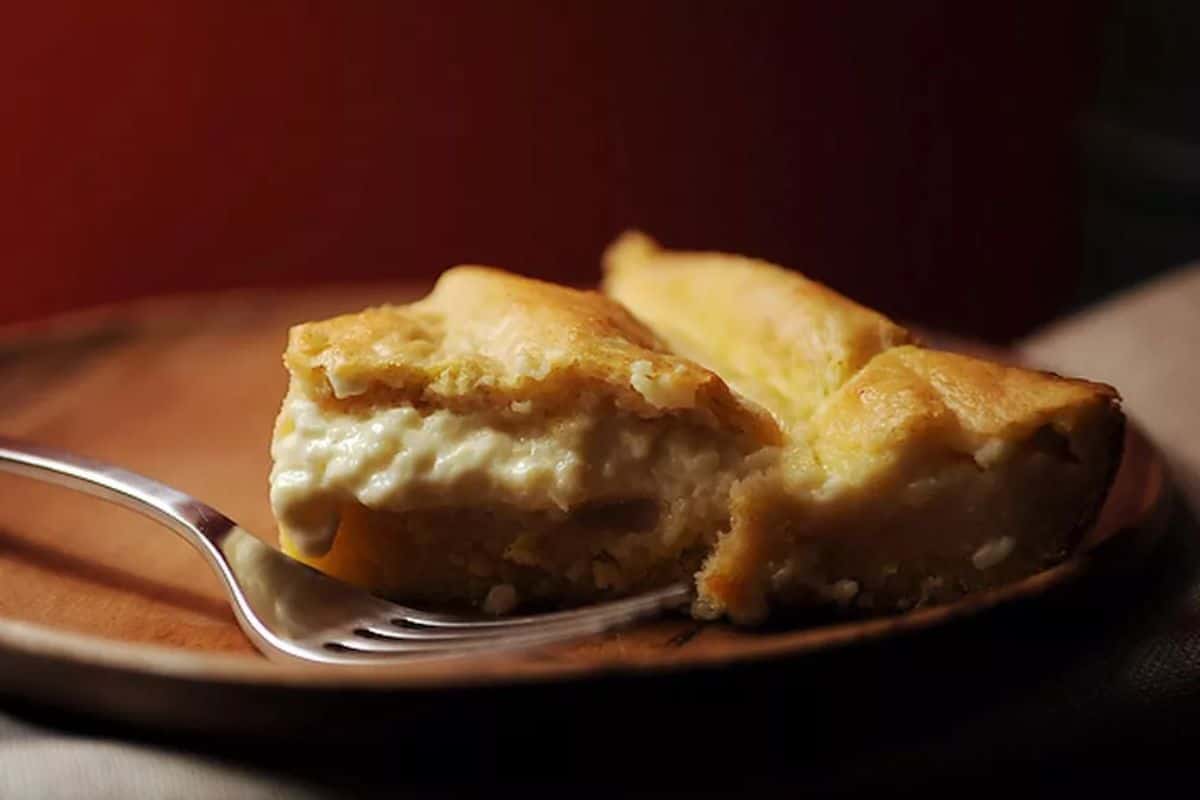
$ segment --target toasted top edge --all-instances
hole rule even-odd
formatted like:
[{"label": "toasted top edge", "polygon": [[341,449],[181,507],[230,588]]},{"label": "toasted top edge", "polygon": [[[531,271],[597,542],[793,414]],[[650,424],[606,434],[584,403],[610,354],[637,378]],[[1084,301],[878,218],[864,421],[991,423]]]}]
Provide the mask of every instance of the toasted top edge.
[{"label": "toasted top edge", "polygon": [[580,291],[479,266],[461,266],[445,271],[428,297],[406,306],[385,306],[292,327],[284,361],[299,388],[314,399],[346,406],[398,404],[468,410],[527,408],[529,413],[548,413],[607,401],[622,410],[646,417],[685,413],[707,424],[747,432],[770,444],[778,440],[779,431],[767,413],[739,399],[716,374],[666,350],[659,339],[618,304],[595,292]]},{"label": "toasted top edge", "polygon": [[718,252],[691,252],[666,250],[646,235],[629,231],[611,245],[604,256],[605,291],[626,306],[665,340],[672,349],[718,372],[738,390],[757,401],[785,423],[802,422],[826,396],[830,395],[880,351],[915,340],[911,333],[890,320],[793,271],[759,260]]},{"label": "toasted top edge", "polygon": [[1032,441],[1044,430],[1061,442],[1064,455],[1101,472],[1119,455],[1122,420],[1118,392],[1109,385],[986,361],[954,353],[904,346],[882,353],[824,404],[812,420],[812,433],[825,466],[838,471],[859,470],[881,458],[898,458],[900,453],[917,457],[934,447],[969,455],[988,444],[998,447]]}]

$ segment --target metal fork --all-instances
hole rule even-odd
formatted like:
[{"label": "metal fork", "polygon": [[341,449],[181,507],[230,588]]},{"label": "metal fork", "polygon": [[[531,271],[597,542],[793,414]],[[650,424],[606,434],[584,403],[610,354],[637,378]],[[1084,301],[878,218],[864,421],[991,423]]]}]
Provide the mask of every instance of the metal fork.
[{"label": "metal fork", "polygon": [[691,589],[682,583],[624,599],[561,612],[499,618],[488,618],[428,612],[393,603],[325,575],[267,545],[215,509],[171,487],[131,471],[47,447],[0,437],[0,470],[70,488],[134,510],[166,526],[200,551],[221,581],[240,626],[261,653],[274,660],[349,665],[385,663],[425,656],[446,656],[494,649],[538,647],[605,632],[686,604],[691,598]]}]

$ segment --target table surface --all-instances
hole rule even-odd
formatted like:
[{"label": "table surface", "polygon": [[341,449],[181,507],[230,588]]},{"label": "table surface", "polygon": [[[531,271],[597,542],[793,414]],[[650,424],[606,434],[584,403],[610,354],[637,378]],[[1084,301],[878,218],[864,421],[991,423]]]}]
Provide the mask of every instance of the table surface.
[{"label": "table surface", "polygon": [[[366,742],[352,730],[337,731],[323,741],[173,739],[169,741],[99,722],[49,713],[9,698],[0,713],[0,797],[243,797],[442,794],[449,789],[489,790],[496,781],[555,792],[564,784],[611,792],[641,767],[652,785],[737,791],[781,785],[875,791],[899,785],[964,786],[984,775],[994,791],[1118,785],[1144,786],[1145,777],[1188,768],[1188,745],[1200,739],[1200,535],[1191,508],[1200,506],[1200,419],[1193,400],[1200,383],[1200,267],[1177,272],[1052,326],[1022,343],[1027,354],[1049,367],[1110,382],[1122,389],[1129,413],[1164,447],[1182,490],[1167,537],[1148,561],[1118,580],[1111,577],[1053,602],[993,614],[978,623],[775,668],[768,681],[747,680],[737,672],[713,673],[688,681],[614,681],[594,697],[574,695],[569,687],[541,697],[535,706],[517,692],[480,719],[457,705],[451,718],[431,716],[417,728]],[[667,717],[644,718],[644,708],[673,709]]]}]

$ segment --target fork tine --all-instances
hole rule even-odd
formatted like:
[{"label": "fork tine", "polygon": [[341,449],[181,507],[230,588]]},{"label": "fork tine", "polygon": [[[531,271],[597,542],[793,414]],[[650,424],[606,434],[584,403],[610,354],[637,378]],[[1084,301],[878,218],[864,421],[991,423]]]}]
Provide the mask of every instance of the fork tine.
[{"label": "fork tine", "polygon": [[577,611],[526,617],[526,622],[518,626],[458,625],[445,624],[438,626],[407,628],[368,623],[358,626],[351,633],[330,639],[326,646],[349,654],[376,655],[415,655],[424,653],[476,651],[482,649],[504,649],[545,645],[609,631],[661,611],[664,601],[673,604],[679,600],[678,586],[665,590]]},{"label": "fork tine", "polygon": [[601,633],[616,628],[623,622],[633,621],[636,617],[621,619],[597,620],[551,629],[472,638],[447,637],[411,639],[379,638],[363,635],[366,629],[356,630],[354,634],[329,640],[326,645],[336,651],[367,656],[398,656],[440,653],[463,653],[484,650],[529,648],[563,642]]},{"label": "fork tine", "polygon": [[505,630],[526,627],[539,627],[554,623],[582,621],[595,617],[619,616],[630,613],[644,614],[678,607],[691,600],[691,590],[688,585],[680,583],[631,597],[565,611],[489,619],[431,612],[395,605],[393,616],[400,626],[416,626],[420,628],[473,629],[481,632],[486,629]]},{"label": "fork tine", "polygon": [[352,635],[347,635],[342,637],[331,639],[325,643],[325,647],[335,652],[345,652],[359,654],[384,654],[399,655],[407,653],[415,654],[429,652],[439,649],[436,643],[401,642],[378,640]]},{"label": "fork tine", "polygon": [[644,603],[627,603],[567,618],[552,619],[542,624],[525,624],[517,626],[502,626],[444,625],[435,627],[388,625],[369,623],[358,629],[372,637],[400,641],[430,641],[462,642],[538,634],[568,633],[581,627],[608,626],[642,618],[651,614],[657,614],[661,607],[656,604]]}]

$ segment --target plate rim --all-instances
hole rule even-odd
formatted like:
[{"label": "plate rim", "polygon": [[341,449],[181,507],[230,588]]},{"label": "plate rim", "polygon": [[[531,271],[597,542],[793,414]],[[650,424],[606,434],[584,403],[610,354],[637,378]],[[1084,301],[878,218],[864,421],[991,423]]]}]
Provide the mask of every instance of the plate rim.
[{"label": "plate rim", "polygon": [[[860,643],[889,640],[978,615],[991,609],[1036,596],[1081,577],[1093,567],[1097,548],[1128,535],[1132,526],[1115,527],[1099,541],[1086,541],[1068,560],[1019,581],[966,596],[954,602],[878,617],[836,622],[782,632],[731,652],[682,652],[668,659],[661,656],[578,660],[548,657],[540,651],[426,658],[401,665],[344,667],[273,662],[260,655],[211,652],[125,641],[0,617],[0,658],[27,658],[85,670],[106,669],[134,678],[151,677],[222,686],[307,690],[421,691],[576,681],[615,675],[650,675],[752,662],[798,658],[816,652],[841,649]],[[384,282],[299,287],[247,288],[154,295],[0,325],[0,344],[17,350],[56,338],[84,335],[117,324],[134,330],[178,317],[178,311],[202,305],[210,314],[215,304],[257,302],[286,293],[301,296],[325,289],[355,293],[374,286],[381,292],[416,294],[421,288],[411,283]],[[1163,455],[1132,420],[1127,421],[1121,469],[1135,452],[1145,457],[1145,470],[1138,488],[1137,526],[1154,538],[1164,529],[1170,496],[1167,467]],[[1123,470],[1119,469],[1098,520],[1113,498]],[[473,668],[444,671],[446,664],[466,660]],[[0,691],[20,680],[0,679]],[[986,351],[1015,354],[983,346]]]},{"label": "plate rim", "polygon": [[1090,553],[1081,553],[1074,558],[1017,582],[972,595],[960,601],[871,619],[821,625],[787,633],[822,635],[821,644],[801,642],[789,647],[777,640],[765,647],[740,650],[732,654],[691,655],[680,659],[644,659],[583,662],[531,659],[534,669],[513,671],[511,656],[503,661],[503,669],[442,672],[438,668],[462,658],[486,668],[493,659],[489,656],[438,657],[389,666],[335,667],[274,662],[255,654],[237,655],[122,641],[15,620],[0,619],[0,653],[52,659],[80,667],[113,669],[140,675],[247,686],[396,690],[443,688],[464,688],[575,679],[614,674],[661,673],[802,656],[809,653],[835,649],[867,641],[882,641],[932,628],[1045,592],[1084,573],[1090,561]]}]

